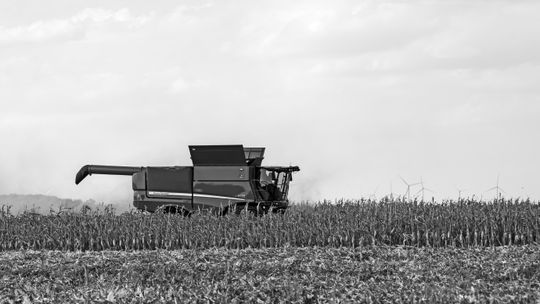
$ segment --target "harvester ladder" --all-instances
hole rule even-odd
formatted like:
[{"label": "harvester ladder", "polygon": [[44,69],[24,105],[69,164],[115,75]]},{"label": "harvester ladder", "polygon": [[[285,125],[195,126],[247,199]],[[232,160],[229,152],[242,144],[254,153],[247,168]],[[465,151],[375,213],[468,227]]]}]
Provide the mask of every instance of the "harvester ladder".
[{"label": "harvester ladder", "polygon": [[280,199],[283,200],[284,200],[287,195],[288,191],[289,175],[290,174],[284,173],[283,173],[284,175],[281,181],[280,185],[281,195]]}]

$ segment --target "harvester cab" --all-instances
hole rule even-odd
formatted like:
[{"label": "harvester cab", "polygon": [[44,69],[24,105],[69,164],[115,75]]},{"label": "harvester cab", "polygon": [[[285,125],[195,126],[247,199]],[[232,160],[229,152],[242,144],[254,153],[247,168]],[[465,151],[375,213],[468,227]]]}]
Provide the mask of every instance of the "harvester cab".
[{"label": "harvester cab", "polygon": [[134,199],[133,203],[136,208],[152,212],[159,210],[167,212],[181,212],[186,214],[196,210],[209,210],[224,213],[234,208],[238,212],[246,208],[251,211],[259,213],[266,212],[271,209],[276,212],[285,210],[289,204],[288,198],[289,184],[292,180],[292,173],[300,170],[297,166],[280,167],[274,166],[262,166],[265,148],[259,147],[244,147],[240,145],[194,145],[189,147],[193,166],[148,167],[103,166],[89,165],[83,166],[76,175],[76,184],[80,183],[86,176],[93,174],[101,174],[124,175],[132,176],[132,186],[134,193]]}]

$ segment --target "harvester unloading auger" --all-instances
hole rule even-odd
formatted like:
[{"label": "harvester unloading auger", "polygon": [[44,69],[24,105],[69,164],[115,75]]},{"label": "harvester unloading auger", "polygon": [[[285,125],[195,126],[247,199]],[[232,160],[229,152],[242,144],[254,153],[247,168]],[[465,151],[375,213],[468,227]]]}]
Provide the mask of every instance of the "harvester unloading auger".
[{"label": "harvester unloading auger", "polygon": [[265,148],[244,147],[240,145],[206,145],[202,146],[189,146],[193,166],[151,167],[108,166],[94,165],[85,165],[77,173],[75,183],[79,184],[86,176],[94,174],[121,175],[132,176],[132,187],[134,191],[134,207],[151,212],[162,210],[166,212],[180,212],[187,214],[195,210],[208,210],[225,213],[233,208],[238,212],[246,208],[251,211],[259,213],[266,212],[271,209],[275,212],[284,211],[289,205],[288,197],[289,184],[292,179],[292,173],[300,170],[298,166],[279,167],[273,166],[262,166]]}]

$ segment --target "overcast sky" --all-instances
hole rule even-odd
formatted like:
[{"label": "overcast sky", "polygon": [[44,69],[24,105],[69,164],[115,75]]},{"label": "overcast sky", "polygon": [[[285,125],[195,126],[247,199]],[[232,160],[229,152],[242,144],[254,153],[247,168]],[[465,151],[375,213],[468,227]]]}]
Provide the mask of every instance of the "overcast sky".
[{"label": "overcast sky", "polygon": [[423,180],[438,198],[456,197],[460,188],[464,194],[493,198],[496,193],[485,191],[496,185],[497,175],[508,196],[540,197],[540,1],[414,1],[171,1],[83,0],[19,1],[0,0],[0,193],[45,193],[62,197],[130,202],[132,193],[129,177],[92,176],[76,187],[73,176],[83,164],[148,165],[191,165],[188,144],[240,144],[266,147],[266,165],[299,165],[302,171],[295,175],[290,195],[293,200],[310,200],[380,196],[391,192],[402,194],[406,191],[400,175],[411,183]]}]

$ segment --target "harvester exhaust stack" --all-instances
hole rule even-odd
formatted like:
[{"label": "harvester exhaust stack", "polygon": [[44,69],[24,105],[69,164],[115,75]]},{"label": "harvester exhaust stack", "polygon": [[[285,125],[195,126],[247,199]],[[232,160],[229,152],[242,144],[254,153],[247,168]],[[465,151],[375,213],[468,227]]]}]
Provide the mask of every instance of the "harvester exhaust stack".
[{"label": "harvester exhaust stack", "polygon": [[76,175],[75,183],[78,184],[85,178],[89,175],[96,174],[119,175],[128,175],[130,176],[136,173],[141,171],[142,169],[141,167],[119,166],[113,166],[91,165],[87,165],[82,167]]}]

